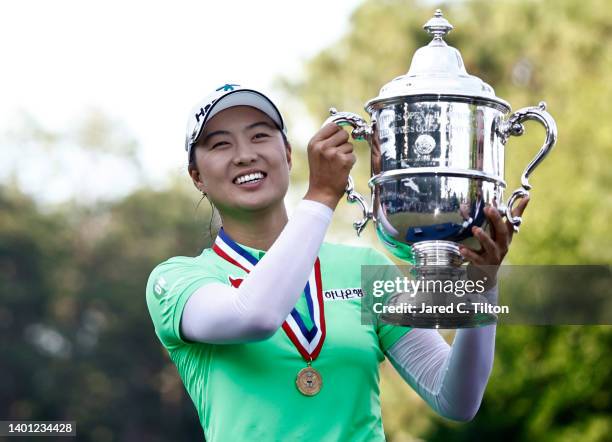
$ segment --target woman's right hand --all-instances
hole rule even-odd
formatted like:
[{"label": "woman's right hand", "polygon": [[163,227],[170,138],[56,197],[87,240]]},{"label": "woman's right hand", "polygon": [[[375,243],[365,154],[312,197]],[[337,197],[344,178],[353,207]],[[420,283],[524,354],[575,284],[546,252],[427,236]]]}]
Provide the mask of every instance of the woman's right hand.
[{"label": "woman's right hand", "polygon": [[345,130],[334,123],[329,123],[321,128],[313,137],[308,144],[308,156],[310,173],[309,178],[309,187],[304,199],[321,202],[334,210],[344,193],[350,171],[357,160],[353,151],[353,146],[349,141],[349,135]]}]

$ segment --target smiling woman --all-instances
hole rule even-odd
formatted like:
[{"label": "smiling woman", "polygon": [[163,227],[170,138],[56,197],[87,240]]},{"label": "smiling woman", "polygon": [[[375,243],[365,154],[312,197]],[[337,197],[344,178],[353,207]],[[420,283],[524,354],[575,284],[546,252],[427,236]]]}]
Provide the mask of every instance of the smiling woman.
[{"label": "smiling woman", "polygon": [[264,209],[284,219],[283,200],[289,186],[289,171],[291,163],[291,146],[285,143],[279,129],[270,117],[258,109],[248,106],[236,106],[221,111],[209,119],[192,152],[194,159],[189,171],[196,187],[208,196],[221,212],[243,217],[242,210],[249,212]]},{"label": "smiling woman", "polygon": [[[197,105],[190,115],[185,146],[189,160],[189,173],[194,185],[218,208],[223,224],[213,246],[196,257],[173,257],[157,266],[151,273],[145,294],[158,339],[168,351],[199,414],[207,441],[283,440],[318,441],[381,441],[385,439],[381,416],[378,366],[387,356],[407,382],[440,414],[454,420],[470,420],[478,409],[491,368],[494,344],[495,326],[458,331],[452,350],[435,330],[419,330],[379,323],[361,324],[361,265],[393,265],[387,257],[370,248],[324,243],[325,234],[355,160],[348,133],[334,124],[324,125],[312,138],[308,147],[310,178],[308,190],[289,221],[284,203],[292,161],[284,122],[274,103],[261,92],[226,83]],[[329,291],[359,294],[331,300],[322,294]]]}]

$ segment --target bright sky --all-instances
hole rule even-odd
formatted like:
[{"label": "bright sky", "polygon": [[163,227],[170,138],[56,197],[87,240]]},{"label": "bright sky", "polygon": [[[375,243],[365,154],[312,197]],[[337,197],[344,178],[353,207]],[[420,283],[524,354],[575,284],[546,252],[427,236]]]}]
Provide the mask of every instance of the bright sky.
[{"label": "bright sky", "polygon": [[[303,61],[338,39],[346,31],[350,14],[361,0],[259,1],[207,1],[179,0],[172,2],[146,1],[74,1],[64,0],[44,1],[20,0],[2,3],[0,7],[0,53],[3,57],[0,79],[0,137],[22,125],[24,112],[32,116],[51,132],[68,132],[89,109],[98,109],[127,127],[141,145],[141,156],[145,166],[156,180],[163,181],[170,171],[182,170],[185,164],[183,141],[187,111],[213,88],[227,82],[239,82],[270,90],[275,79],[282,75],[300,76]],[[41,180],[46,167],[39,165],[20,173],[19,182],[30,191],[49,201],[61,200],[74,192],[75,181],[87,186],[84,177],[96,176],[90,189],[93,194],[111,195],[131,184],[121,181],[120,167],[110,181],[104,174],[118,165],[100,163],[96,171],[78,170],[77,164],[87,160],[75,152],[64,158],[55,158],[56,162],[76,163],[68,172]],[[6,178],[6,170],[21,161],[18,145],[1,143],[0,179]],[[293,128],[293,138],[304,139],[315,122],[306,122]]]}]

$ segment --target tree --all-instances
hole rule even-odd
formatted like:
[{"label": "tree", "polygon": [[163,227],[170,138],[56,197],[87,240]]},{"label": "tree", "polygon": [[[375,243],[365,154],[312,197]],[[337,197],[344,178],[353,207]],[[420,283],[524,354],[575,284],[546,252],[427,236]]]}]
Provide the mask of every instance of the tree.
[{"label": "tree", "polygon": [[[603,1],[552,0],[526,1],[508,2],[470,1],[441,6],[445,15],[456,28],[445,40],[460,50],[468,71],[493,85],[497,95],[509,101],[514,108],[535,105],[544,98],[560,129],[558,146],[530,179],[534,187],[522,230],[512,247],[506,262],[521,264],[611,263],[612,255],[610,222],[612,201],[606,194],[612,180],[608,163],[612,149],[612,139],[605,116],[611,114],[612,88],[609,78],[612,54],[612,13]],[[390,392],[406,391],[397,376],[383,379],[383,409],[389,440],[410,440],[413,435],[433,440],[576,440],[604,441],[612,428],[608,418],[612,409],[609,391],[611,381],[609,347],[612,334],[610,327],[499,327],[494,371],[479,416],[469,424],[453,425],[426,412],[432,421],[424,423],[413,397],[402,399]],[[364,102],[375,96],[382,85],[408,70],[411,53],[430,40],[420,27],[432,14],[434,8],[423,2],[401,0],[371,1],[364,2],[352,15],[349,32],[340,40],[308,61],[304,81],[284,83],[289,92],[300,95],[314,118],[323,119],[331,105],[341,110],[360,111]],[[506,178],[510,189],[517,187],[520,174],[543,140],[543,130],[528,123],[524,137],[508,141]],[[366,183],[369,172],[366,156],[358,153],[362,164],[355,172],[358,183]],[[367,146],[356,145],[356,151],[367,151]]]},{"label": "tree", "polygon": [[0,383],[0,415],[5,419],[54,420],[76,420],[79,440],[147,440],[156,441],[201,439],[202,433],[195,410],[184,390],[174,366],[156,338],[146,307],[144,292],[148,274],[161,260],[183,253],[197,254],[202,246],[211,243],[210,234],[203,228],[210,212],[205,208],[196,212],[194,198],[178,187],[161,192],[141,190],[120,201],[90,208],[71,205],[44,213],[25,195],[3,186],[0,190],[0,290],[3,299],[0,308],[0,344],[3,353]]}]

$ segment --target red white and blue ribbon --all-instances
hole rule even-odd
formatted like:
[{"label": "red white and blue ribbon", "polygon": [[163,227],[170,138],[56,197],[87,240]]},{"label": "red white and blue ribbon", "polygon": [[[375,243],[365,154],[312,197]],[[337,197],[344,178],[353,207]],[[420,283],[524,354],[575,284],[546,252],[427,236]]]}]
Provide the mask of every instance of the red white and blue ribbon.
[{"label": "red white and blue ribbon", "polygon": [[[283,323],[282,328],[305,360],[309,362],[317,358],[321,350],[326,334],[320,264],[318,257],[304,289],[309,313],[313,326],[311,330],[307,328],[298,311],[294,307]],[[219,256],[248,273],[255,267],[259,260],[239,245],[221,229],[212,248]],[[233,286],[237,286],[236,282],[230,280]]]}]

